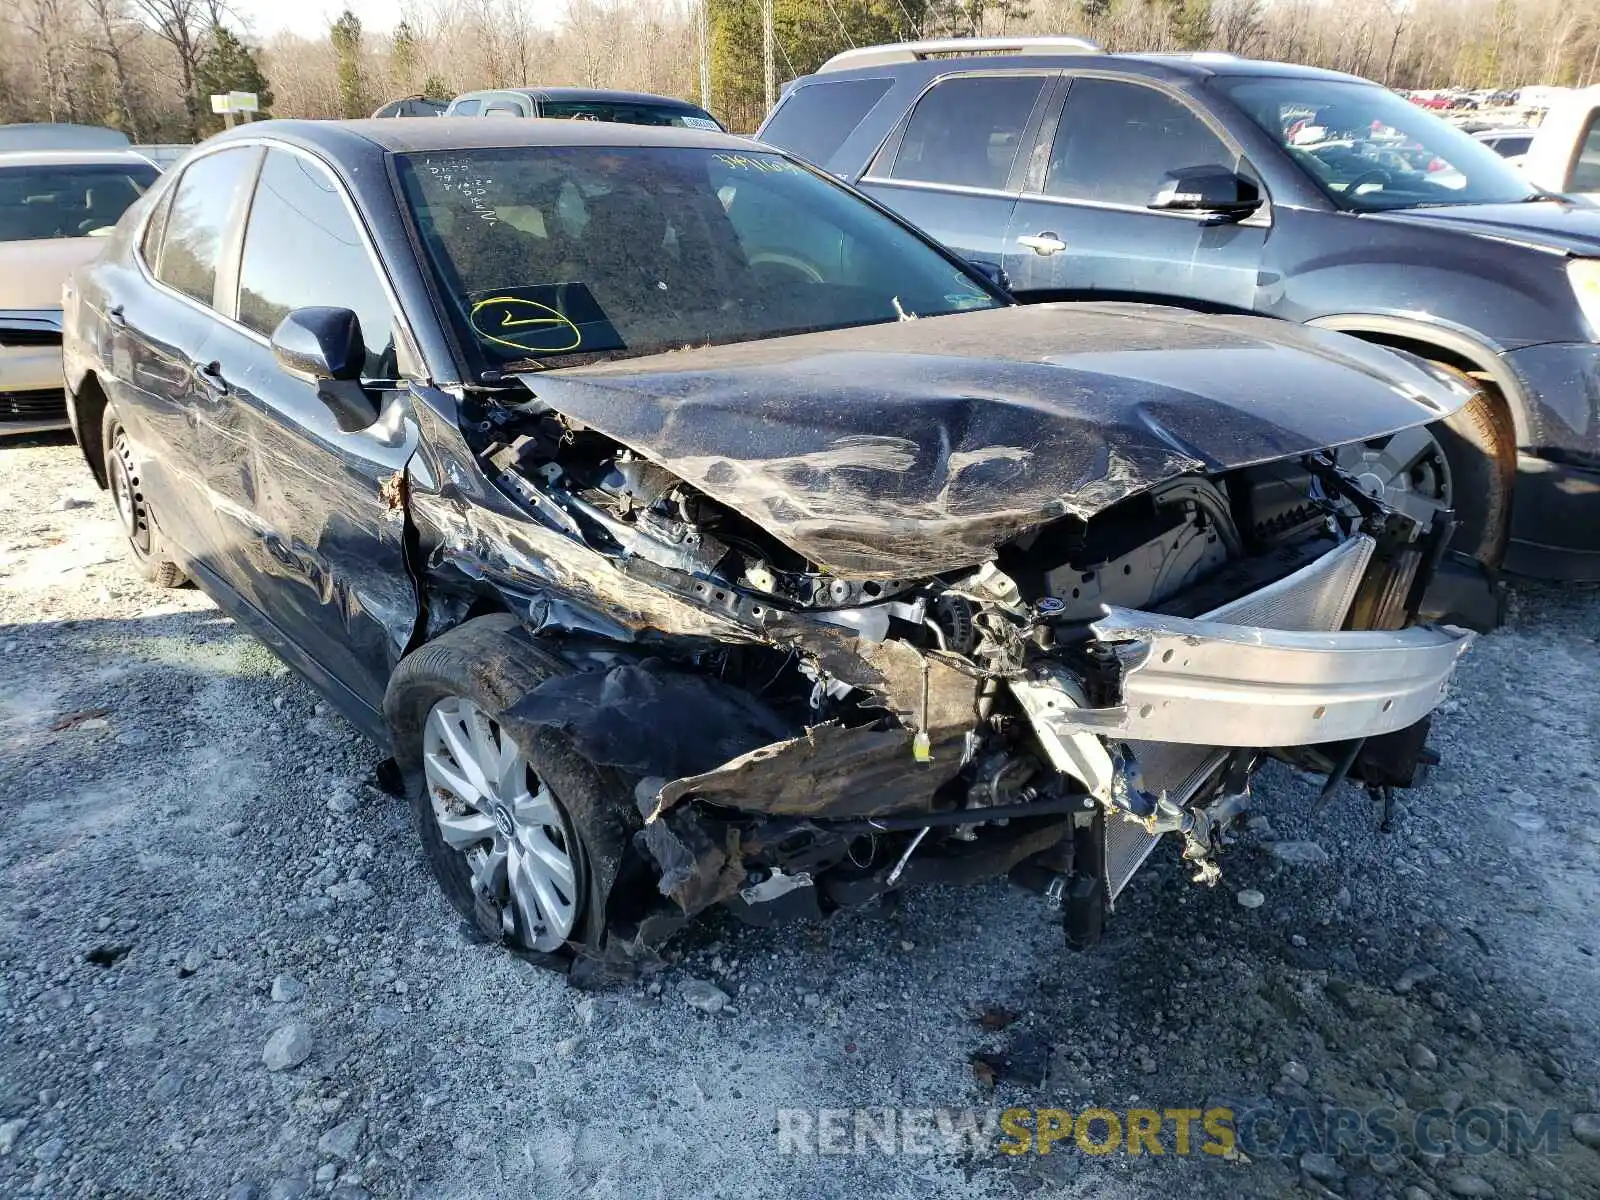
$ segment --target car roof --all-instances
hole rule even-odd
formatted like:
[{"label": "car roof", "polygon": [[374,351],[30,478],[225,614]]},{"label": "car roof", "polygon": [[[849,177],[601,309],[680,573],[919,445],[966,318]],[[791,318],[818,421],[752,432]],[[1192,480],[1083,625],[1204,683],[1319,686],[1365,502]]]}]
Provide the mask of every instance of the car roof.
[{"label": "car roof", "polygon": [[1125,70],[1165,79],[1203,79],[1218,76],[1277,77],[1360,83],[1381,87],[1356,75],[1295,64],[1244,58],[1222,52],[1146,53],[1110,53],[1088,50],[1081,53],[1031,53],[1022,48],[1015,52],[970,54],[942,53],[937,56],[831,69],[826,63],[805,81],[827,80],[915,73],[930,76],[978,70],[1036,69]]},{"label": "car roof", "polygon": [[631,91],[560,86],[550,87],[532,86],[482,89],[463,93],[455,99],[473,96],[509,93],[560,100],[648,104],[701,111],[698,106],[681,98]]},{"label": "car roof", "polygon": [[476,117],[400,117],[341,121],[281,120],[241,126],[214,136],[206,145],[238,141],[279,140],[320,150],[336,158],[344,151],[358,151],[362,145],[396,154],[529,146],[674,147],[743,151],[770,150],[749,140],[718,132],[609,122],[569,121],[489,121]]},{"label": "car roof", "polygon": [[0,150],[0,167],[23,166],[77,165],[138,165],[148,167],[155,166],[148,159],[133,148],[122,150],[71,149],[49,150]]},{"label": "car roof", "polygon": [[1218,52],[1195,52],[1191,53],[1162,53],[1116,54],[1104,56],[1114,60],[1157,63],[1196,77],[1226,76],[1273,77],[1316,79],[1331,81],[1358,82],[1378,86],[1371,81],[1355,75],[1316,67],[1266,60],[1250,59]]},{"label": "car roof", "polygon": [[53,122],[24,122],[0,125],[0,149],[112,149],[129,146],[130,139],[123,132],[103,126]]}]

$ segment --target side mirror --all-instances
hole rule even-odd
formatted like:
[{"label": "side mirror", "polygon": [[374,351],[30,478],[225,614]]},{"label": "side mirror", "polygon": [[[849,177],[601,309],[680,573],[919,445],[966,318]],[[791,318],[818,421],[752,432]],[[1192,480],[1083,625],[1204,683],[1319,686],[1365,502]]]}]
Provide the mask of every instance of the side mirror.
[{"label": "side mirror", "polygon": [[273,332],[271,343],[276,361],[286,370],[321,380],[351,381],[360,379],[365,363],[366,353],[358,315],[349,309],[325,307],[306,307],[290,311]]},{"label": "side mirror", "polygon": [[1203,166],[1183,169],[1168,174],[1148,206],[1152,210],[1192,212],[1206,214],[1222,220],[1241,220],[1260,208],[1263,202],[1259,189],[1254,181],[1227,168],[1219,166]]},{"label": "side mirror", "polygon": [[974,270],[1003,291],[1009,293],[1010,289],[1009,277],[1001,264],[992,260],[978,259],[968,259],[968,265]]}]

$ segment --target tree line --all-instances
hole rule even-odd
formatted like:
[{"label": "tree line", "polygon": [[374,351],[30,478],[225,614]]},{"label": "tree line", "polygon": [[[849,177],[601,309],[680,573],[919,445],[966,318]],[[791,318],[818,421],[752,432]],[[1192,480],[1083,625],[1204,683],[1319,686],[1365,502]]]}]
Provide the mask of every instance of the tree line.
[{"label": "tree line", "polygon": [[[257,92],[264,116],[325,118],[365,116],[387,99],[416,93],[442,98],[475,88],[543,83],[622,88],[699,98],[699,0],[568,0],[555,23],[535,21],[530,0],[409,0],[393,31],[372,32],[347,9],[316,39],[284,33],[257,42],[222,0],[13,0],[0,14],[0,122],[55,120],[109,125],[145,142],[190,142],[221,127],[207,97],[232,90]],[[1583,85],[1600,82],[1600,0],[773,0],[777,82],[809,73],[834,53],[854,46],[935,36],[1065,33],[1088,35],[1113,50],[1220,50],[1353,72],[1397,87]],[[712,111],[737,131],[754,129],[766,109],[760,0],[706,0]]]}]

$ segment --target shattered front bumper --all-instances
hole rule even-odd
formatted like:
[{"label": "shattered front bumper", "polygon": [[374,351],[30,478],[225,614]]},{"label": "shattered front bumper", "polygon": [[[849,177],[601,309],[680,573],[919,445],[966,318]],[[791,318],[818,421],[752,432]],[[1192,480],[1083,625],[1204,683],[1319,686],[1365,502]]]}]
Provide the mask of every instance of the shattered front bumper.
[{"label": "shattered front bumper", "polygon": [[1030,717],[1059,738],[1082,732],[1118,739],[1251,748],[1291,747],[1377,736],[1408,727],[1432,711],[1443,698],[1456,663],[1476,635],[1459,629],[1419,627],[1397,631],[1306,633],[1175,618],[1115,608],[1091,627],[1100,641],[1115,648],[1124,665],[1123,704],[1090,710],[1067,704],[1030,710]]},{"label": "shattered front bumper", "polygon": [[1011,686],[1046,747],[1089,751],[1079,734],[1113,740],[1264,749],[1304,746],[1378,736],[1414,725],[1442,702],[1456,664],[1476,635],[1450,626],[1377,631],[1340,630],[1374,549],[1372,538],[1356,536],[1287,578],[1196,620],[1111,607],[1091,628],[1098,642],[1115,653],[1122,671],[1120,704],[1084,708],[1080,693],[1053,669]]},{"label": "shattered front bumper", "polygon": [[[1105,807],[1102,859],[1107,896],[1113,902],[1167,831],[1190,828],[1188,809],[1216,781],[1234,753],[1356,742],[1409,728],[1425,718],[1443,699],[1457,663],[1475,638],[1474,633],[1448,626],[1347,632],[1342,627],[1367,574],[1377,543],[1365,535],[1351,538],[1303,569],[1194,620],[1113,607],[1090,627],[1098,644],[1113,655],[1121,671],[1116,703],[1088,706],[1079,680],[1062,666],[1050,663],[1009,685],[1056,769],[1079,780]],[[1155,803],[1160,815],[1140,815],[1123,807],[1131,785]]]}]

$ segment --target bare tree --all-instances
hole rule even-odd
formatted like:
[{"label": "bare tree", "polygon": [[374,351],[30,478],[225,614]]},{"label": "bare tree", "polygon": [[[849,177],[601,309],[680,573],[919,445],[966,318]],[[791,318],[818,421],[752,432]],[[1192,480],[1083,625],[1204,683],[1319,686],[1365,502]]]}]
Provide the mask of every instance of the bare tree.
[{"label": "bare tree", "polygon": [[72,10],[66,0],[24,0],[18,10],[21,26],[34,42],[38,57],[36,62],[42,78],[48,115],[51,120],[65,118],[72,121],[79,120],[78,91],[71,86],[70,65],[75,34]]},{"label": "bare tree", "polygon": [[220,19],[221,7],[213,0],[132,0],[138,10],[149,22],[157,35],[171,47],[177,58],[184,109],[187,117],[187,134],[190,140],[198,140],[201,133],[200,106],[195,84],[197,66],[204,51],[203,33]]},{"label": "bare tree", "polygon": [[122,47],[129,35],[127,15],[120,0],[85,0],[95,21],[96,40],[93,45],[94,51],[108,59],[112,65],[117,91],[118,110],[122,117],[125,130],[134,141],[139,141],[142,136],[138,105],[127,59]]}]

